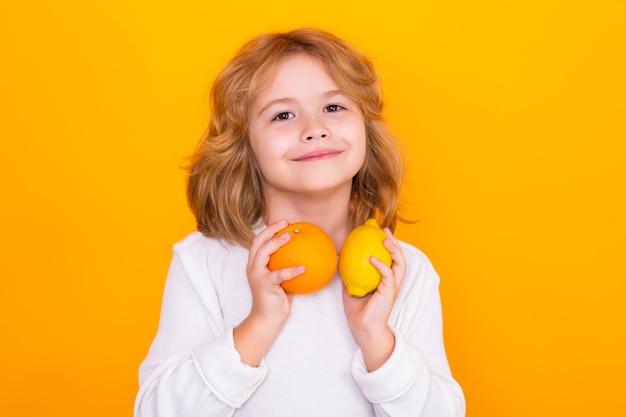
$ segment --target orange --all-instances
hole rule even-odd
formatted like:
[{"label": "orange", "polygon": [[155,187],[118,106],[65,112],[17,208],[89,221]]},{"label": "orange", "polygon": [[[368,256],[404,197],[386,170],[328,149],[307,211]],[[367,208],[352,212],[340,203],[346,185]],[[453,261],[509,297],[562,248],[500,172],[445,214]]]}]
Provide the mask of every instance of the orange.
[{"label": "orange", "polygon": [[315,225],[304,222],[298,222],[290,225],[277,233],[276,237],[288,231],[291,235],[291,240],[271,255],[268,267],[273,271],[289,267],[294,267],[302,265],[306,268],[304,273],[288,281],[284,281],[281,285],[285,292],[293,294],[308,294],[313,293],[325,287],[332,278],[336,271],[338,259],[336,250],[332,240],[322,229]]},{"label": "orange", "polygon": [[382,278],[380,273],[377,268],[372,265],[370,261],[370,256],[374,256],[390,267],[392,263],[391,254],[384,246],[383,242],[387,237],[386,233],[380,228],[377,222],[374,218],[370,218],[362,225],[354,229],[347,237],[340,252],[338,266],[339,270],[339,274],[346,287],[348,294],[355,297],[362,297],[376,290]]}]

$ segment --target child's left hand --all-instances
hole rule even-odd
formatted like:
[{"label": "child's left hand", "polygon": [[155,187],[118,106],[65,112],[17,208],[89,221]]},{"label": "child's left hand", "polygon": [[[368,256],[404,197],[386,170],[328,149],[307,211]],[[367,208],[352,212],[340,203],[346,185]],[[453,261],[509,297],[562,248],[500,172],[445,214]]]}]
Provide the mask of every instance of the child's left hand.
[{"label": "child's left hand", "polygon": [[361,298],[350,297],[344,286],[343,291],[344,309],[352,335],[360,346],[367,367],[370,372],[381,366],[390,356],[395,346],[395,339],[387,323],[394,304],[398,296],[401,285],[406,273],[406,261],[402,250],[398,242],[387,227],[385,231],[388,237],[384,242],[385,247],[391,252],[392,263],[391,268],[373,256],[370,261],[380,272],[382,276],[381,282],[373,293]]}]

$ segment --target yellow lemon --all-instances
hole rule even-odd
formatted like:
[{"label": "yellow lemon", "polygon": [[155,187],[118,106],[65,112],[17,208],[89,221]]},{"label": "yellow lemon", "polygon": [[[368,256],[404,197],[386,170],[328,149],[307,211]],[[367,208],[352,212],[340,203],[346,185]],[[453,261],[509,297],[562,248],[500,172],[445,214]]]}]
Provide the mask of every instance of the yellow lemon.
[{"label": "yellow lemon", "polygon": [[370,263],[370,256],[374,256],[389,266],[391,265],[392,261],[390,252],[384,247],[383,242],[387,237],[385,233],[379,226],[375,219],[371,218],[362,225],[357,227],[349,234],[344,243],[340,252],[338,266],[340,276],[346,287],[348,294],[355,297],[362,297],[374,291],[381,281],[381,273]]}]

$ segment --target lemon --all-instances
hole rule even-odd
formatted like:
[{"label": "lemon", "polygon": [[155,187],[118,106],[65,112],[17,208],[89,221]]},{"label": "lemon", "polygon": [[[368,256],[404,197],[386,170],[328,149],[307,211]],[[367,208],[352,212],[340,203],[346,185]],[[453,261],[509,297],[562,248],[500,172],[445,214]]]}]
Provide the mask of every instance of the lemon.
[{"label": "lemon", "polygon": [[362,297],[374,291],[381,281],[381,274],[370,262],[370,256],[374,256],[389,266],[391,266],[392,261],[390,252],[384,247],[383,242],[387,237],[374,218],[370,218],[362,225],[357,227],[349,234],[344,243],[340,252],[338,266],[340,276],[346,287],[348,294],[355,297]]}]

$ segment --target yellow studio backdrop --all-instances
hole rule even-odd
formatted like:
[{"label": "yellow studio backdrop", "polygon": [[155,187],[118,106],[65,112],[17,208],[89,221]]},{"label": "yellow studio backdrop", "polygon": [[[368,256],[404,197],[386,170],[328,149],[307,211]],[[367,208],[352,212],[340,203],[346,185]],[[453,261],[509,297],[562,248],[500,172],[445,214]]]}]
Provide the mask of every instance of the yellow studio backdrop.
[{"label": "yellow studio backdrop", "polygon": [[259,32],[308,25],[332,30],[371,55],[383,78],[389,121],[406,146],[411,165],[405,192],[409,215],[420,220],[417,224],[400,226],[397,235],[426,251],[441,275],[446,344],[453,373],[465,390],[469,417],[615,416],[624,414],[626,270],[623,254],[626,244],[626,103],[626,6],[624,1],[504,1],[494,0],[418,2],[226,2],[181,0],[177,2],[42,0],[31,2],[3,2],[0,6],[0,113],[1,157],[0,414],[4,416],[130,416],[137,387],[137,367],[145,355],[157,327],[161,294],[173,244],[195,228],[184,198],[183,158],[191,152],[207,121],[207,89],[220,68],[246,38]]}]

